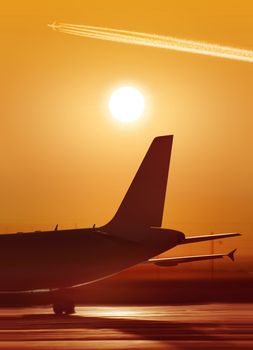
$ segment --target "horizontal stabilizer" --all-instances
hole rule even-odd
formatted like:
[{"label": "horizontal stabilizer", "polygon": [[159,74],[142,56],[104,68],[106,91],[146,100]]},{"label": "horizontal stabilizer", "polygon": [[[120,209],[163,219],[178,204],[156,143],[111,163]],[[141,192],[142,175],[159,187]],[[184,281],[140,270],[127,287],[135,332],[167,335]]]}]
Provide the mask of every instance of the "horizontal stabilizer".
[{"label": "horizontal stabilizer", "polygon": [[163,258],[159,258],[149,259],[147,263],[152,263],[158,266],[166,267],[171,266],[175,266],[179,264],[184,263],[200,261],[209,260],[220,259],[226,256],[228,256],[233,262],[234,260],[234,254],[236,250],[235,248],[234,250],[227,254],[217,254],[205,255],[189,256],[183,257]]},{"label": "horizontal stabilizer", "polygon": [[178,244],[185,244],[199,242],[211,240],[221,239],[238,236],[242,236],[241,235],[240,233],[225,233],[221,234],[216,234],[200,236],[187,237]]},{"label": "horizontal stabilizer", "polygon": [[231,251],[227,256],[233,261],[235,261],[234,255],[237,249],[235,249]]}]

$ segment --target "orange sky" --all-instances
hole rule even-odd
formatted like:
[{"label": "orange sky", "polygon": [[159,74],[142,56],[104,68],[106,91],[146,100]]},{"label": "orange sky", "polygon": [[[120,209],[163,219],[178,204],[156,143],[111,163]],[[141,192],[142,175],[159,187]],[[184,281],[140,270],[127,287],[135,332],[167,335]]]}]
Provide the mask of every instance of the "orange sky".
[{"label": "orange sky", "polygon": [[[152,33],[239,47],[253,50],[253,4],[251,0],[229,1],[129,1],[124,3],[117,1],[75,1],[52,0],[36,1],[2,1],[0,5],[0,36],[1,44],[0,69],[1,111],[0,148],[1,169],[0,176],[0,227],[2,232],[25,227],[36,229],[53,227],[57,223],[64,227],[100,225],[110,219],[118,206],[152,139],[158,135],[175,134],[171,168],[164,215],[164,226],[179,229],[188,234],[208,234],[212,232],[242,232],[244,237],[224,241],[222,245],[215,243],[216,252],[239,247],[239,258],[251,254],[253,239],[253,139],[252,135],[253,125],[253,64],[151,48],[99,41],[66,35],[50,30],[46,25],[53,21],[102,26]],[[146,111],[141,120],[130,125],[122,124],[112,119],[107,107],[110,94],[117,87],[125,84],[134,85],[143,91],[147,104]],[[172,255],[210,252],[210,243],[174,249]]]}]

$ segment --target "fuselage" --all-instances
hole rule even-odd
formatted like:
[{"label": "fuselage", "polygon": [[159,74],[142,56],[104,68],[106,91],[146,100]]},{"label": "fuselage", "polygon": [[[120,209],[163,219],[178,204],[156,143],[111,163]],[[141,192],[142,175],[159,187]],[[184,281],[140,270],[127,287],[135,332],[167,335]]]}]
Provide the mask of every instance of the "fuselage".
[{"label": "fuselage", "polygon": [[76,285],[89,283],[108,276],[134,265],[147,260],[152,257],[177,245],[179,239],[177,231],[171,231],[167,236],[162,234],[163,239],[159,241],[159,233],[154,231],[154,240],[144,242],[132,241],[108,234],[102,232],[98,229],[82,229],[55,231],[9,234],[0,235],[0,291],[16,291],[29,290],[62,288]]}]

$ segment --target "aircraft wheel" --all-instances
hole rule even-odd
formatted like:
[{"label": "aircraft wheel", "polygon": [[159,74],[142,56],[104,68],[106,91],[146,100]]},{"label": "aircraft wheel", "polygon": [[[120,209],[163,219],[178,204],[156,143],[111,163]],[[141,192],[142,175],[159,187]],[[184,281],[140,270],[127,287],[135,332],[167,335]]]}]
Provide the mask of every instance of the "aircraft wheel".
[{"label": "aircraft wheel", "polygon": [[64,314],[68,315],[76,313],[75,312],[75,306],[73,302],[67,302],[63,303],[54,303],[53,306],[53,310],[56,315],[60,315]]},{"label": "aircraft wheel", "polygon": [[68,315],[76,313],[75,312],[75,307],[74,303],[70,302],[69,302],[65,304],[64,307],[64,313]]},{"label": "aircraft wheel", "polygon": [[56,303],[54,304],[53,305],[53,310],[56,315],[62,315],[63,313],[63,309],[61,304],[57,303]]}]

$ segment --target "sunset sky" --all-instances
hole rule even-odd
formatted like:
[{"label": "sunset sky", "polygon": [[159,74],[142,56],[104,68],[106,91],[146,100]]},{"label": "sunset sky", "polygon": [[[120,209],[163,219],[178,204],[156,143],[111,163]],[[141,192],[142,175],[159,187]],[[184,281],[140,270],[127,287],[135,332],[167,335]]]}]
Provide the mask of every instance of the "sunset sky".
[{"label": "sunset sky", "polygon": [[[18,230],[51,229],[58,223],[61,228],[98,226],[107,222],[114,214],[153,138],[159,135],[175,134],[164,216],[163,226],[180,230],[189,235],[209,234],[213,232],[241,232],[243,236],[215,244],[215,252],[226,251],[238,247],[238,268],[243,269],[242,258],[252,255],[253,227],[253,63],[242,62],[153,48],[89,39],[56,32],[46,26],[53,21],[121,29],[195,40],[253,50],[253,4],[252,0],[172,1],[130,0],[126,2],[116,1],[47,0],[39,1],[2,0],[0,6],[0,38],[1,42],[0,71],[1,111],[0,146],[1,171],[0,176],[0,229],[3,233]],[[113,118],[108,107],[109,98],[115,89],[125,85],[135,86],[144,94],[146,111],[138,121],[125,124]],[[210,243],[176,248],[170,255],[200,253],[210,253]]]}]

